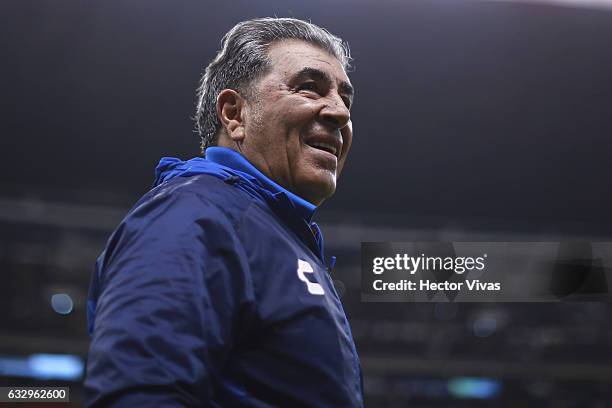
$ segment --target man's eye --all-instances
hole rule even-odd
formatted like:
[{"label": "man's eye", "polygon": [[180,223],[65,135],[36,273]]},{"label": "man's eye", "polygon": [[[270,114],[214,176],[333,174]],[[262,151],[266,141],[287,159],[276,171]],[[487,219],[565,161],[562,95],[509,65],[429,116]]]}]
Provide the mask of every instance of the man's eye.
[{"label": "man's eye", "polygon": [[297,88],[300,90],[317,91],[317,84],[314,82],[307,82],[302,84]]}]

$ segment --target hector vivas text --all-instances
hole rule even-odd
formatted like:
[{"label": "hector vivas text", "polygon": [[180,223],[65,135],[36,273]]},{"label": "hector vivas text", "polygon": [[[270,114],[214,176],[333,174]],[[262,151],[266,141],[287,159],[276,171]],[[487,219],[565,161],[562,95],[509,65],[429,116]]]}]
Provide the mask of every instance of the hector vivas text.
[{"label": "hector vivas text", "polygon": [[[429,272],[448,271],[462,276],[465,272],[475,271],[480,272],[485,270],[487,254],[476,257],[441,257],[420,255],[415,257],[407,254],[397,254],[393,257],[374,257],[372,264],[372,272],[376,275],[381,275],[386,271],[405,271],[411,276],[419,272]],[[442,281],[427,279],[420,279],[416,281],[407,279],[391,282],[386,282],[381,279],[376,279],[372,282],[374,291],[437,291],[442,290],[461,291],[466,289],[470,291],[501,291],[501,284],[497,282],[482,282],[478,279],[468,279],[458,282],[454,282],[446,280]]]}]

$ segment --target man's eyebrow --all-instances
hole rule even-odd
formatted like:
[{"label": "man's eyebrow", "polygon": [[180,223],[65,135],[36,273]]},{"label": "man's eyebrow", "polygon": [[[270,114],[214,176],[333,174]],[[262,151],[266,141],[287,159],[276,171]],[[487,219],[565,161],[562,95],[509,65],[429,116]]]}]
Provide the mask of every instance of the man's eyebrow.
[{"label": "man's eyebrow", "polygon": [[[329,74],[316,68],[309,67],[305,67],[295,74],[294,79],[299,81],[307,78],[311,78],[315,80],[320,80],[325,82],[328,84],[332,84],[332,79]],[[345,81],[341,81],[338,86],[340,92],[346,94],[351,98],[354,96],[354,90],[353,86],[349,83]]]}]

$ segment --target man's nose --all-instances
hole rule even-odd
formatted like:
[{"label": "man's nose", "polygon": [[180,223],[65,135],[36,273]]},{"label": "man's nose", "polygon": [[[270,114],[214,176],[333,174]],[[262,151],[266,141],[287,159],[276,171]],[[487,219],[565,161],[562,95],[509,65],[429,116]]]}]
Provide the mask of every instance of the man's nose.
[{"label": "man's nose", "polygon": [[348,108],[345,104],[340,95],[334,95],[327,98],[327,103],[325,107],[320,111],[320,114],[324,120],[332,126],[337,129],[341,129],[347,125],[350,119],[350,112]]}]

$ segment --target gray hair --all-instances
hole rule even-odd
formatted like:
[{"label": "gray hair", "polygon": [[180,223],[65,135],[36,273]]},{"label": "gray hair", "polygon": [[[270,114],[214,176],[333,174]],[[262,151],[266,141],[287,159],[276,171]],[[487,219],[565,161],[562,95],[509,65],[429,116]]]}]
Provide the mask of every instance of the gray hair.
[{"label": "gray hair", "polygon": [[304,41],[320,47],[328,52],[340,61],[345,70],[349,70],[351,59],[348,44],[324,29],[306,21],[290,18],[258,18],[238,23],[222,38],[220,50],[213,61],[207,66],[197,92],[198,100],[195,118],[203,152],[208,146],[217,145],[219,131],[222,126],[216,111],[216,98],[223,89],[235,89],[248,99],[251,91],[250,86],[254,80],[269,71],[270,65],[267,51],[271,44],[282,40],[295,39]]}]

